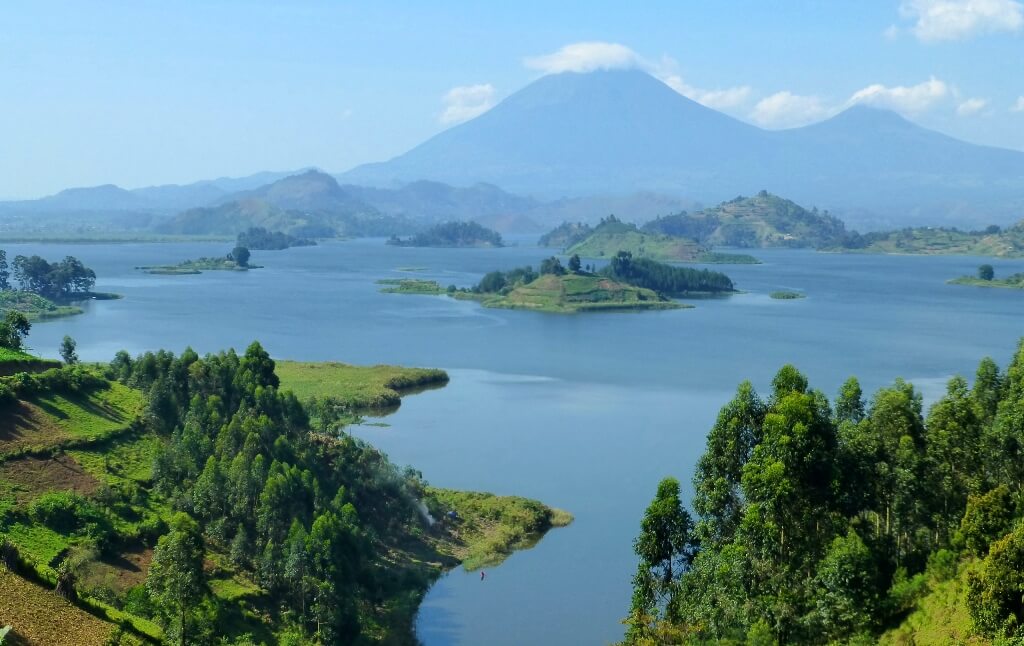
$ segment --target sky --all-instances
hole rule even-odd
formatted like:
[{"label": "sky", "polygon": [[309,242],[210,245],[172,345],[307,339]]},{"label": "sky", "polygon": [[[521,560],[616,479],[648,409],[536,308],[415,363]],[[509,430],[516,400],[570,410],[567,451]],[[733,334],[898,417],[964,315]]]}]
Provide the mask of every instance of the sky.
[{"label": "sky", "polygon": [[112,183],[127,188],[316,166],[333,173],[398,155],[440,131],[475,116],[546,73],[627,67],[645,69],[688,97],[765,128],[793,127],[822,120],[857,102],[894,109],[917,123],[968,141],[1024,150],[1024,3],[1020,0],[823,0],[683,2],[569,2],[461,3],[219,0],[65,2],[45,0],[4,0],[0,5],[0,199],[34,198],[70,187]]}]

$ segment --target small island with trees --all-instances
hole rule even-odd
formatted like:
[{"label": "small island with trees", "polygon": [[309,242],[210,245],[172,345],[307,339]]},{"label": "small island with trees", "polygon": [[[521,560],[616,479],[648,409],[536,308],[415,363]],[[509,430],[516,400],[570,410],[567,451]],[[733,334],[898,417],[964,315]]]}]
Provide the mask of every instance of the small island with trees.
[{"label": "small island with trees", "polygon": [[442,287],[437,281],[422,279],[385,279],[378,282],[385,293],[437,295],[446,294],[459,300],[476,300],[486,307],[518,309],[557,313],[634,310],[673,309],[693,307],[671,299],[689,296],[722,295],[736,293],[732,281],[722,273],[674,266],[644,258],[634,259],[629,252],[619,251],[606,267],[597,272],[585,270],[578,255],[571,256],[566,268],[556,256],[542,261],[538,272],[529,266],[506,271],[493,271],[487,274],[473,288]]},{"label": "small island with trees", "polygon": [[80,314],[83,310],[74,303],[86,300],[104,300],[120,298],[115,294],[92,292],[96,279],[95,272],[73,256],[67,256],[62,261],[52,263],[37,255],[30,256],[18,255],[9,264],[5,250],[0,250],[0,315],[10,312],[19,312],[30,320],[42,320]]},{"label": "small island with trees", "polygon": [[393,236],[387,240],[387,244],[395,246],[412,247],[469,248],[492,248],[503,247],[504,243],[500,234],[473,221],[452,221],[438,224],[425,231],[416,234],[408,238],[401,238]]},{"label": "small island with trees", "polygon": [[963,285],[983,287],[1019,289],[1024,289],[1024,273],[1018,273],[1012,274],[1003,278],[996,278],[993,266],[989,264],[980,265],[975,276],[966,275],[947,281],[948,284]]},{"label": "small island with trees", "polygon": [[176,265],[141,266],[136,268],[149,274],[166,275],[189,275],[200,274],[204,271],[218,270],[235,271],[245,271],[262,267],[248,263],[251,256],[248,248],[241,246],[237,246],[224,257],[204,257],[194,260],[187,260]]}]

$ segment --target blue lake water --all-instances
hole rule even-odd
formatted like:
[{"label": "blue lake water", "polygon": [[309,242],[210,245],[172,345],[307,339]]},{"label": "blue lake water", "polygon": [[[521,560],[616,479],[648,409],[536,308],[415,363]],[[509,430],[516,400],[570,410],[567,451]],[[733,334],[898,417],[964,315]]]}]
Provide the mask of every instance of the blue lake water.
[{"label": "blue lake water", "polygon": [[[133,267],[226,253],[228,244],[2,245],[10,255],[38,253],[52,260],[76,254],[100,276],[96,289],[124,294],[124,300],[88,303],[86,315],[35,325],[28,343],[42,355],[55,356],[63,334],[74,336],[83,360],[109,360],[119,348],[134,353],[164,347],[178,352],[188,344],[201,353],[260,340],[276,358],[431,366],[449,369],[452,379],[448,387],[407,398],[385,427],[358,427],[355,432],[386,451],[396,463],[416,466],[434,485],[530,496],[574,513],[575,524],[552,532],[532,550],[516,553],[481,582],[478,573],[451,572],[430,590],[416,627],[426,645],[606,643],[620,639],[636,561],[630,545],[659,478],[673,474],[687,486],[716,412],[745,378],[763,391],[779,366],[792,362],[829,396],[852,373],[869,393],[899,376],[914,382],[931,402],[952,374],[972,375],[979,359],[989,354],[1005,365],[1023,332],[1024,291],[947,286],[945,279],[974,272],[981,262],[992,262],[999,276],[1024,270],[1024,261],[987,261],[980,258],[841,255],[785,250],[755,251],[763,265],[721,267],[745,293],[725,299],[695,301],[697,309],[660,312],[566,315],[483,309],[477,304],[440,297],[379,294],[375,279],[419,276],[461,286],[475,283],[486,271],[538,263],[550,253],[522,239],[517,246],[497,250],[411,249],[385,246],[381,240],[357,240],[275,252],[254,252],[252,261],[266,267],[245,273],[213,272],[191,276],[149,276]],[[776,301],[766,295],[777,288],[806,291],[806,300]]]}]

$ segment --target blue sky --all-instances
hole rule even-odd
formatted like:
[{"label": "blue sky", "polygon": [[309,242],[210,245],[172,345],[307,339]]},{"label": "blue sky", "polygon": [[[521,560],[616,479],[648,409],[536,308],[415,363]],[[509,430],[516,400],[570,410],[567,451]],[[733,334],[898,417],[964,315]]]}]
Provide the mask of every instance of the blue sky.
[{"label": "blue sky", "polygon": [[857,101],[896,109],[918,123],[970,141],[1024,150],[1024,5],[1018,0],[902,0],[750,2],[648,2],[639,7],[619,2],[414,3],[410,2],[107,1],[100,3],[7,0],[0,9],[0,198],[32,198],[68,187],[114,183],[128,188],[312,166],[338,173],[362,162],[388,159],[462,119],[468,118],[549,71],[631,66],[646,69],[686,95],[763,127],[787,127],[820,120]]}]

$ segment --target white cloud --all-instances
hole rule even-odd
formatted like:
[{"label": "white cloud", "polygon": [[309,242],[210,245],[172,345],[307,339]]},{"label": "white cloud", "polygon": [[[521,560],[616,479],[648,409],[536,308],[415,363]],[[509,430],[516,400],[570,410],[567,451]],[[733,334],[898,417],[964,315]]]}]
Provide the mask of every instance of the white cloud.
[{"label": "white cloud", "polygon": [[528,68],[538,70],[546,74],[569,72],[587,73],[598,70],[617,69],[639,69],[647,72],[681,94],[708,107],[721,110],[736,108],[749,100],[753,91],[747,85],[716,89],[704,89],[687,84],[677,72],[678,64],[671,57],[664,57],[659,61],[648,60],[627,46],[609,42],[591,41],[569,44],[553,53],[524,59],[524,63]]},{"label": "white cloud", "polygon": [[1019,96],[1016,101],[1014,105],[1011,107],[1011,111],[1016,112],[1024,112],[1024,96]]},{"label": "white cloud", "polygon": [[548,74],[567,72],[588,72],[605,69],[625,69],[647,67],[643,59],[630,48],[620,44],[594,41],[569,44],[551,54],[525,58],[524,63],[528,68],[538,70]]},{"label": "white cloud", "polygon": [[460,123],[476,117],[495,106],[496,90],[490,83],[455,87],[448,91],[442,99],[445,108],[438,118],[440,122],[447,125]]},{"label": "white cloud", "polygon": [[988,100],[980,98],[970,98],[958,104],[956,111],[959,116],[971,116],[975,115],[984,109],[989,104]]},{"label": "white cloud", "polygon": [[965,39],[981,33],[994,32],[1018,32],[1024,25],[1024,4],[1016,0],[906,0],[901,6],[900,11],[903,16],[915,22],[911,29],[920,40],[928,42]]},{"label": "white cloud", "polygon": [[891,109],[899,112],[910,113],[918,113],[923,112],[950,95],[951,91],[946,83],[933,77],[927,81],[911,86],[896,86],[890,87],[880,84],[870,85],[854,93],[848,101],[846,105],[864,104]]},{"label": "white cloud", "polygon": [[737,108],[748,101],[753,92],[752,87],[745,85],[728,88],[711,90],[699,88],[689,85],[676,73],[658,77],[670,87],[684,96],[713,109],[724,110]]},{"label": "white cloud", "polygon": [[796,127],[820,120],[828,116],[832,112],[819,97],[796,95],[788,91],[781,91],[760,100],[750,114],[750,118],[758,124],[766,127],[779,128]]}]

